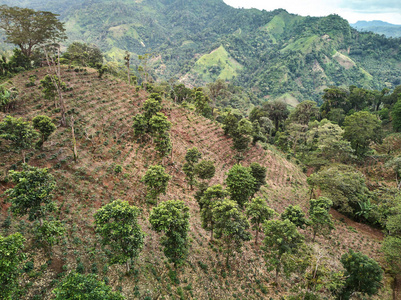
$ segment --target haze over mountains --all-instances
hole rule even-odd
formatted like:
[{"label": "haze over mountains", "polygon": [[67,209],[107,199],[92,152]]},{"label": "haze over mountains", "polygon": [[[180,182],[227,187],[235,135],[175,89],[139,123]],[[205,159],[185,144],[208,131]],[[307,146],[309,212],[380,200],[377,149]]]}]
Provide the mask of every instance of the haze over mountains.
[{"label": "haze over mountains", "polygon": [[371,31],[378,34],[382,34],[386,36],[387,37],[401,37],[401,25],[396,25],[381,21],[358,21],[358,22],[351,24],[350,25],[354,28],[360,31]]},{"label": "haze over mountains", "polygon": [[122,60],[126,50],[131,52],[133,57],[146,53],[153,53],[154,57],[150,62],[154,80],[179,80],[190,86],[200,86],[218,79],[223,79],[248,89],[259,98],[280,98],[292,104],[309,99],[320,102],[322,91],[328,86],[357,84],[362,87],[378,89],[393,88],[400,83],[401,71],[400,39],[387,39],[381,36],[366,32],[358,32],[349,25],[347,21],[336,15],[324,17],[303,17],[291,14],[284,10],[262,11],[255,9],[238,9],[228,6],[221,0],[194,0],[182,1],[178,0],[110,1],[103,0],[91,1],[73,0],[69,1],[27,0],[4,0],[0,3],[24,6],[59,13],[66,26],[69,42],[76,40],[97,44],[106,54],[106,60]]}]

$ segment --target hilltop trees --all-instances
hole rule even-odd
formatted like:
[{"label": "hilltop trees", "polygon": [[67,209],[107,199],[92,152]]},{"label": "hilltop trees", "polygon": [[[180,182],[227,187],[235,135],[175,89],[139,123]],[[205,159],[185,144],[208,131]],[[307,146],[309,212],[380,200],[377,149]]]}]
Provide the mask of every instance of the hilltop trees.
[{"label": "hilltop trees", "polygon": [[189,217],[190,219],[189,209],[183,201],[175,200],[170,200],[161,203],[156,207],[153,208],[150,214],[149,219],[153,230],[157,232],[164,232],[165,236],[162,238],[161,243],[164,247],[164,252],[166,256],[174,265],[176,267],[184,261],[188,253],[188,245],[189,241],[187,236],[189,228]]},{"label": "hilltop trees", "polygon": [[66,51],[63,55],[63,58],[69,61],[70,64],[73,63],[77,65],[86,66],[96,67],[96,65],[103,63],[103,55],[99,48],[95,45],[88,44],[80,42],[75,41],[68,46]]},{"label": "hilltop trees", "polygon": [[66,38],[65,31],[63,24],[57,19],[57,15],[50,12],[40,11],[36,11],[28,8],[10,7],[3,5],[0,8],[0,28],[4,30],[7,38],[6,41],[19,46],[22,52],[26,57],[30,57],[36,47],[49,43],[53,43],[61,41]]},{"label": "hilltop trees", "polygon": [[128,273],[130,269],[130,262],[138,256],[143,246],[144,235],[137,221],[139,214],[139,209],[134,206],[130,206],[127,201],[116,200],[111,203],[104,206],[97,211],[94,216],[97,232],[101,235],[103,245],[109,246],[112,250],[110,256],[111,263],[126,264],[127,272]]},{"label": "hilltop trees", "polygon": [[47,141],[48,137],[56,130],[56,127],[52,121],[48,116],[42,115],[38,115],[32,119],[33,127],[41,132],[41,140],[39,143],[40,147],[42,147],[44,142]]}]

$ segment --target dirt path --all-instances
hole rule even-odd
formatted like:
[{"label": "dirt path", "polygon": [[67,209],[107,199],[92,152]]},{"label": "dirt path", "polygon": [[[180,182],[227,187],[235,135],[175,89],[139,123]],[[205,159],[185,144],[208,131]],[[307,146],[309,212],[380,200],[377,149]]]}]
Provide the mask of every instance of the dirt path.
[{"label": "dirt path", "polygon": [[330,212],[333,217],[335,219],[343,221],[347,226],[351,226],[357,230],[358,232],[362,232],[372,238],[378,240],[383,240],[384,236],[383,232],[379,229],[373,228],[368,225],[356,222],[350,219],[337,211],[331,208]]}]

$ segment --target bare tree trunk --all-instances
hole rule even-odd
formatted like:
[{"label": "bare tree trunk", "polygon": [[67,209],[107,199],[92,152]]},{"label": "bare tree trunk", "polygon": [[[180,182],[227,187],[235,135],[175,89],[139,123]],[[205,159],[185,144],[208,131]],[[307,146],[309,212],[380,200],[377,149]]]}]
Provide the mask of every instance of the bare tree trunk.
[{"label": "bare tree trunk", "polygon": [[78,157],[76,142],[74,128],[74,118],[75,117],[71,116],[71,127],[72,135],[73,147],[74,157],[74,161],[76,161]]},{"label": "bare tree trunk", "polygon": [[[67,126],[66,117],[66,110],[64,100],[62,96],[61,80],[60,59],[60,47],[59,44],[57,48],[58,62],[58,66],[56,66],[56,64],[53,58],[49,56],[45,47],[43,47],[43,49],[45,53],[47,64],[48,64],[49,74],[53,74],[59,79],[56,81],[53,76],[50,76],[52,82],[55,87],[56,87],[59,99],[60,109],[61,113],[61,117],[60,122],[61,126],[65,127]],[[52,69],[52,64],[54,67],[54,69]]]}]

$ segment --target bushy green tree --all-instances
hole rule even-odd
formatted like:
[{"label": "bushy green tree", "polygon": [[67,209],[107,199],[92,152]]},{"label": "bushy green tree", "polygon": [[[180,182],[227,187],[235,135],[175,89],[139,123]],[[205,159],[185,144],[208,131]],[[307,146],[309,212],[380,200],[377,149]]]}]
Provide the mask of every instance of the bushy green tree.
[{"label": "bushy green tree", "polygon": [[232,200],[238,203],[240,207],[243,207],[245,203],[247,203],[250,197],[253,195],[255,186],[255,179],[250,172],[248,168],[241,166],[243,165],[235,164],[229,171],[227,175],[226,182],[230,196],[231,200]]},{"label": "bushy green tree", "polygon": [[251,175],[254,177],[255,181],[254,190],[254,194],[258,192],[260,189],[262,185],[266,184],[266,176],[267,168],[262,166],[258,163],[256,162],[252,162],[249,167]]},{"label": "bushy green tree", "polygon": [[392,276],[394,281],[393,284],[393,299],[396,299],[396,291],[398,284],[398,278],[401,271],[401,236],[386,236],[382,246],[382,250],[389,267],[391,276]]},{"label": "bushy green tree", "polygon": [[63,53],[63,58],[69,61],[70,65],[72,63],[75,65],[87,66],[94,67],[98,64],[103,64],[103,56],[101,51],[96,45],[79,42],[75,41],[68,46],[66,52]]},{"label": "bushy green tree", "polygon": [[124,264],[125,262],[128,274],[132,260],[138,257],[144,243],[144,235],[138,222],[137,219],[140,213],[138,208],[130,205],[127,201],[117,200],[102,207],[95,213],[94,217],[96,226],[96,231],[102,236],[102,244],[111,247],[110,259],[111,263]]},{"label": "bushy green tree", "polygon": [[36,221],[34,225],[33,230],[35,238],[35,241],[45,248],[50,247],[54,245],[59,242],[59,238],[63,236],[66,230],[64,224],[57,220],[44,220],[41,225],[40,221]]},{"label": "bushy green tree", "polygon": [[59,77],[55,75],[50,75],[48,74],[40,81],[43,94],[45,99],[49,100],[53,100],[56,107],[56,97],[58,94],[58,88],[59,86],[62,90],[66,87],[65,83],[60,81]]},{"label": "bushy green tree", "polygon": [[164,168],[160,165],[156,165],[150,167],[145,174],[141,180],[146,184],[147,190],[147,194],[146,196],[149,201],[153,203],[157,203],[160,194],[165,194],[166,192],[168,183],[171,178],[171,176],[166,173]]},{"label": "bushy green tree", "polygon": [[275,101],[269,101],[264,103],[263,105],[263,109],[268,112],[268,116],[274,123],[276,133],[279,129],[279,125],[288,118],[290,112],[289,111],[287,107],[287,104],[283,101],[277,100],[273,100]]},{"label": "bushy green tree", "polygon": [[223,199],[227,196],[227,193],[220,184],[209,187],[205,190],[202,196],[199,200],[198,203],[200,207],[202,226],[205,230],[211,231],[211,240],[213,240],[213,231],[215,222],[213,217],[213,213],[212,211],[216,201],[219,201]]},{"label": "bushy green tree", "polygon": [[234,255],[235,252],[240,252],[244,241],[248,241],[251,240],[251,234],[247,231],[249,228],[249,223],[245,216],[241,211],[238,205],[235,201],[224,199],[224,200],[215,202],[212,211],[214,223],[215,235],[217,239],[221,239],[224,245],[225,249],[224,251],[226,255],[226,266],[229,267],[229,258]]},{"label": "bushy green tree", "polygon": [[18,278],[20,274],[20,270],[21,264],[24,260],[26,256],[23,250],[25,239],[20,233],[16,233],[6,237],[0,236],[0,287],[1,285],[0,299],[8,300],[11,299],[18,299],[13,297],[13,295],[16,290],[18,286]]},{"label": "bushy green tree", "polygon": [[38,115],[32,119],[33,127],[41,132],[41,142],[38,144],[42,147],[44,142],[48,139],[51,134],[56,130],[56,126],[55,125],[49,117],[45,115]]},{"label": "bushy green tree", "polygon": [[308,223],[308,221],[305,214],[299,205],[289,205],[289,206],[285,208],[284,212],[280,216],[282,220],[286,220],[286,219],[290,221],[295,225],[303,229]]},{"label": "bushy green tree", "polygon": [[349,252],[344,254],[341,258],[341,262],[345,270],[346,281],[343,289],[341,292],[342,299],[350,299],[355,292],[358,292],[364,295],[366,294],[370,296],[377,294],[381,286],[382,286],[383,272],[379,264],[374,260],[359,252],[355,252],[350,249]]},{"label": "bushy green tree", "polygon": [[196,183],[195,176],[195,166],[198,162],[202,155],[196,147],[187,150],[185,158],[186,162],[183,166],[183,170],[186,176],[187,181],[190,186],[191,190],[193,189],[193,185]]},{"label": "bushy green tree", "polygon": [[250,217],[250,221],[252,225],[253,230],[257,231],[256,232],[255,241],[255,245],[257,245],[259,232],[263,231],[261,229],[261,225],[266,221],[272,218],[276,213],[274,210],[267,206],[266,201],[265,199],[258,197],[251,199],[251,202],[247,203],[246,206],[246,214],[249,219]]},{"label": "bushy green tree", "polygon": [[[283,266],[289,266],[282,261],[291,255],[296,254],[300,250],[304,243],[304,237],[296,230],[296,225],[287,219],[285,220],[272,220],[266,221],[263,225],[263,229],[265,236],[263,241],[264,245],[265,257],[269,268],[275,269],[275,282],[278,283],[278,276]],[[284,272],[288,274],[289,269],[284,268]]]},{"label": "bushy green tree", "polygon": [[153,229],[157,232],[164,232],[165,236],[162,238],[161,243],[164,247],[164,252],[169,261],[173,262],[175,267],[185,261],[188,253],[189,241],[187,237],[189,229],[189,217],[190,219],[189,209],[183,201],[175,200],[169,200],[159,204],[158,206],[153,208],[148,219]]},{"label": "bushy green tree", "polygon": [[288,118],[290,122],[293,122],[298,123],[304,125],[308,125],[309,121],[315,119],[319,116],[319,109],[316,102],[310,100],[306,100],[297,105],[293,111],[290,114]]},{"label": "bushy green tree", "polygon": [[48,212],[55,210],[56,206],[53,200],[53,195],[52,193],[56,186],[56,181],[47,168],[39,168],[23,164],[23,171],[10,171],[11,180],[15,183],[14,187],[9,189],[5,192],[7,196],[7,201],[11,202],[11,211],[16,215],[21,216],[28,215],[29,221],[39,220],[42,226],[43,222],[43,218],[47,215]]},{"label": "bushy green tree", "polygon": [[55,300],[100,300],[98,299],[107,300],[124,300],[125,298],[118,292],[113,292],[110,286],[107,286],[104,282],[99,280],[97,275],[93,274],[87,274],[71,273],[63,279],[53,291],[55,295]]},{"label": "bushy green tree", "polygon": [[376,143],[380,143],[382,139],[382,134],[381,121],[374,115],[366,111],[360,111],[346,117],[344,121],[344,138],[350,141],[353,149],[355,149],[355,153],[359,156],[365,155],[369,148],[370,143],[374,142]]},{"label": "bushy green tree", "polygon": [[25,121],[21,118],[15,118],[11,116],[6,116],[0,124],[0,138],[10,141],[11,146],[14,150],[22,152],[23,161],[25,164],[25,152],[33,147],[34,143],[37,139],[39,135],[29,122]]},{"label": "bushy green tree", "polygon": [[203,160],[201,161],[195,165],[194,170],[194,171],[197,176],[198,177],[203,180],[210,180],[215,174],[215,167],[213,162],[208,160]]},{"label": "bushy green tree", "polygon": [[329,215],[329,210],[333,204],[331,200],[325,197],[320,197],[317,199],[311,199],[310,202],[309,216],[310,218],[310,225],[313,231],[313,238],[312,243],[315,240],[316,234],[328,235],[334,227],[334,223],[333,222],[330,213]]}]

